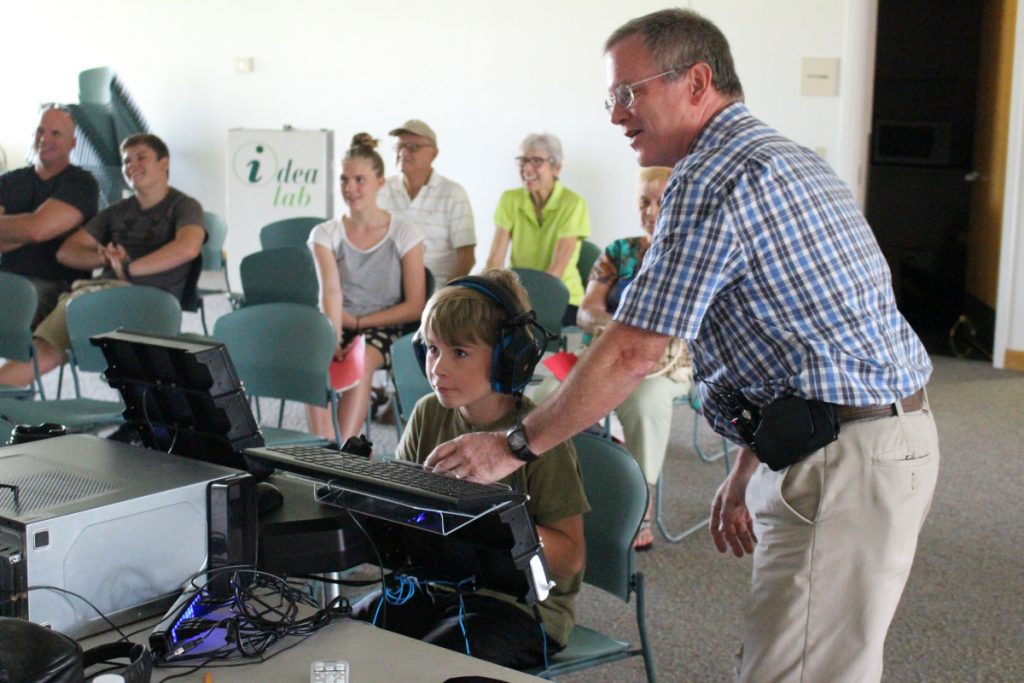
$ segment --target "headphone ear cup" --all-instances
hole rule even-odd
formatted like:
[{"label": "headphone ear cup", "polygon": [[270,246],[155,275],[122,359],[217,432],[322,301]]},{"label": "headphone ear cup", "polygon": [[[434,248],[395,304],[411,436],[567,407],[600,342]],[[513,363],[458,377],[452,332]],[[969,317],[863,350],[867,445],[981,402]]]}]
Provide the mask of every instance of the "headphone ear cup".
[{"label": "headphone ear cup", "polygon": [[116,642],[98,646],[84,652],[82,656],[82,664],[83,670],[87,670],[91,667],[100,664],[109,664],[109,660],[121,658],[128,659],[130,663],[122,669],[117,669],[110,672],[120,675],[127,683],[150,683],[153,666],[152,653],[144,645],[122,642]]},{"label": "headphone ear cup", "polygon": [[537,342],[528,326],[517,323],[507,331],[495,348],[492,364],[492,387],[497,391],[510,394],[522,393],[532,377],[536,366],[543,354],[543,350]]},{"label": "headphone ear cup", "polygon": [[422,373],[426,376],[426,359],[427,351],[426,344],[418,333],[412,338],[412,348],[418,365]]}]

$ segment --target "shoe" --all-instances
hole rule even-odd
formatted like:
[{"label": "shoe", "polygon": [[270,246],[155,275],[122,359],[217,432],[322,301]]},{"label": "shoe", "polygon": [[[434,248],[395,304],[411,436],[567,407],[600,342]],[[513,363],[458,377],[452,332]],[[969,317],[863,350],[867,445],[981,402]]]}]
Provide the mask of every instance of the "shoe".
[{"label": "shoe", "polygon": [[645,552],[650,551],[653,547],[654,541],[654,537],[651,525],[651,520],[645,518],[642,522],[634,540],[633,549],[637,552]]}]

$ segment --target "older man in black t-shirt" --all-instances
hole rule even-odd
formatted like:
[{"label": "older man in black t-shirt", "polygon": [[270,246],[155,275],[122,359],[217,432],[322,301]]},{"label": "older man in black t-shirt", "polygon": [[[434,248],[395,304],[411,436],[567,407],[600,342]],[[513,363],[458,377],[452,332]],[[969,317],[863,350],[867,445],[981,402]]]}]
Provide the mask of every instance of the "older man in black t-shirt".
[{"label": "older man in black t-shirt", "polygon": [[[56,254],[57,262],[70,269],[90,271],[96,268],[103,268],[99,279],[75,281],[70,293],[63,294],[54,310],[36,327],[34,336],[40,372],[45,373],[65,362],[70,341],[67,329],[66,309],[68,300],[85,293],[116,286],[140,284],[164,289],[180,299],[185,288],[190,265],[198,257],[206,237],[202,208],[198,201],[171,187],[168,182],[169,156],[166,145],[154,134],[139,134],[128,137],[121,145],[123,174],[134,193],[132,197],[116,203],[96,214],[85,226],[71,234],[60,246]],[[12,361],[0,366],[0,383],[15,386],[28,385],[34,377],[32,364]]]},{"label": "older man in black t-shirt", "polygon": [[35,134],[34,148],[35,160],[32,165],[0,175],[0,270],[24,276],[34,283],[39,301],[33,327],[54,308],[60,294],[70,289],[72,281],[89,276],[89,273],[62,265],[56,260],[56,252],[69,233],[93,217],[98,206],[98,184],[90,173],[70,163],[70,154],[76,143],[74,121],[69,110],[52,104],[43,110]]}]

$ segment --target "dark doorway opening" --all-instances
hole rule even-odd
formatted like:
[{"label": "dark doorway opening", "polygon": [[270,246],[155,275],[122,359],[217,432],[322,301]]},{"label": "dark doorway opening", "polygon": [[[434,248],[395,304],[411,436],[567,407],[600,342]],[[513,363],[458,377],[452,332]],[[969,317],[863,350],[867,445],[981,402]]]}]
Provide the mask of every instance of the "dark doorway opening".
[{"label": "dark doorway opening", "polygon": [[865,212],[893,273],[893,283],[899,308],[932,353],[951,354],[950,334],[964,310],[971,184],[976,177],[972,160],[981,50],[982,3],[957,0],[879,0],[871,150]]}]

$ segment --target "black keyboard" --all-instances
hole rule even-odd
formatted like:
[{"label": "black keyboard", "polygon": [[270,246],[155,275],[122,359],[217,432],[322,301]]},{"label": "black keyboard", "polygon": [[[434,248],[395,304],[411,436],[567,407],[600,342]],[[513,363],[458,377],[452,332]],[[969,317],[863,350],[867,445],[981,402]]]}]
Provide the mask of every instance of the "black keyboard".
[{"label": "black keyboard", "polygon": [[252,448],[245,451],[246,457],[265,465],[333,483],[345,489],[376,496],[383,496],[409,504],[437,509],[470,513],[483,512],[496,504],[511,500],[522,500],[523,496],[500,484],[479,484],[428,471],[417,464],[401,461],[372,461],[364,457],[315,446],[285,446],[273,448]]}]

